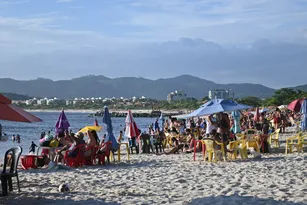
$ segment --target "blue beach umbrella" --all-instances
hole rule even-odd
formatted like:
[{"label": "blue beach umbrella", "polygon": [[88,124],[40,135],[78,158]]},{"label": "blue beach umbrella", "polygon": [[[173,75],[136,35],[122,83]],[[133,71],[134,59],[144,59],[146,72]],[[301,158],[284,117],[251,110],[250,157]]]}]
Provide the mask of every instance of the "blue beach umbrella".
[{"label": "blue beach umbrella", "polygon": [[232,100],[218,99],[213,99],[204,104],[198,109],[187,115],[187,117],[196,117],[209,115],[222,112],[229,112],[239,110],[243,110],[247,109],[252,108],[251,106],[240,104]]},{"label": "blue beach umbrella", "polygon": [[302,118],[301,119],[301,127],[302,131],[303,131],[307,130],[307,99],[304,99],[304,100],[301,107]]},{"label": "blue beach umbrella", "polygon": [[106,128],[108,135],[107,133],[107,138],[108,140],[106,141],[111,141],[112,143],[112,149],[115,151],[117,151],[119,147],[117,140],[116,140],[114,135],[113,132],[112,122],[110,114],[108,109],[107,106],[105,106],[104,111],[103,119],[103,123],[105,123],[107,127],[107,130]]}]

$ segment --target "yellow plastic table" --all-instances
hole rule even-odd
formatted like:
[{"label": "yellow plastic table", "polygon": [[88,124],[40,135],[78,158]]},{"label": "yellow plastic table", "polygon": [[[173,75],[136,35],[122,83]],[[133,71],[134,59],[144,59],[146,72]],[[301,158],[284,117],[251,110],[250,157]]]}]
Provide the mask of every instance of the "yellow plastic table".
[{"label": "yellow plastic table", "polygon": [[130,156],[129,143],[127,142],[123,142],[119,143],[119,148],[117,152],[118,158],[118,162],[120,162],[120,157],[121,151],[120,147],[123,145],[127,146],[126,147],[127,154],[128,160],[129,161],[130,160]]}]

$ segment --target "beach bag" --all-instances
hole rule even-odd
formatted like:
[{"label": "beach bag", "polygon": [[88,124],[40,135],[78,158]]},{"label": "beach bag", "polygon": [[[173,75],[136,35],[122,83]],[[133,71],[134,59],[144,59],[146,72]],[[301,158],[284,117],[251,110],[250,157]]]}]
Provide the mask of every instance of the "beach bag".
[{"label": "beach bag", "polygon": [[58,147],[59,143],[57,140],[52,140],[51,142],[50,140],[49,147]]}]

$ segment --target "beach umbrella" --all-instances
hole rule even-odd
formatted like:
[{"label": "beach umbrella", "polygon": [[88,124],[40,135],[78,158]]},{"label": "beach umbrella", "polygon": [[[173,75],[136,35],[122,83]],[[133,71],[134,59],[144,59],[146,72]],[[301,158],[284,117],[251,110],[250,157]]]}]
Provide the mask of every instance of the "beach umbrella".
[{"label": "beach umbrella", "polygon": [[264,108],[260,110],[260,113],[269,112],[271,110],[268,108]]},{"label": "beach umbrella", "polygon": [[97,119],[95,119],[94,122],[94,126],[99,126]]},{"label": "beach umbrella", "polygon": [[131,110],[128,110],[127,116],[125,121],[126,125],[125,135],[129,138],[136,137],[138,137],[140,134],[136,124],[133,118],[133,116]]},{"label": "beach umbrella", "polygon": [[58,119],[56,123],[55,128],[57,133],[64,132],[64,131],[69,129],[70,125],[70,123],[69,123],[64,111],[64,110],[63,108]]},{"label": "beach umbrella", "polygon": [[289,110],[297,112],[300,112],[302,103],[303,103],[304,99],[300,98],[301,99],[297,99],[293,101],[287,106]]},{"label": "beach umbrella", "polygon": [[162,111],[159,119],[161,123],[161,129],[163,132],[164,123],[165,121]]},{"label": "beach umbrella", "polygon": [[307,99],[304,99],[301,107],[302,118],[301,119],[301,127],[302,131],[303,131],[307,130]]},{"label": "beach umbrella", "polygon": [[84,132],[82,133],[89,131],[89,130],[93,130],[97,132],[101,131],[102,130],[102,126],[85,126],[85,127],[79,130],[78,132]]},{"label": "beach umbrella", "polygon": [[0,120],[14,121],[17,122],[25,122],[30,123],[37,122],[41,122],[42,120],[35,116],[12,104],[12,101],[1,94],[0,95]]},{"label": "beach umbrella", "polygon": [[280,110],[284,110],[288,109],[288,106],[286,105],[282,105],[278,106],[279,111]]},{"label": "beach umbrella", "polygon": [[241,133],[240,122],[241,117],[241,113],[238,111],[232,111],[232,112],[231,114],[234,120],[234,128],[233,132],[236,134],[237,133]]},{"label": "beach umbrella", "polygon": [[240,104],[232,100],[220,99],[213,99],[204,104],[198,109],[187,115],[187,117],[197,117],[209,115],[221,112],[229,112],[239,110],[245,110],[253,107],[250,106],[242,104]]},{"label": "beach umbrella", "polygon": [[256,111],[254,117],[254,122],[258,122],[260,119],[260,114],[259,109],[257,106]]},{"label": "beach umbrella", "polygon": [[107,106],[105,106],[104,109],[103,120],[102,120],[105,125],[106,123],[107,128],[107,130],[106,128],[108,135],[107,133],[106,141],[111,141],[112,143],[112,147],[113,151],[117,151],[119,147],[119,145],[113,133],[113,130],[111,117]]}]

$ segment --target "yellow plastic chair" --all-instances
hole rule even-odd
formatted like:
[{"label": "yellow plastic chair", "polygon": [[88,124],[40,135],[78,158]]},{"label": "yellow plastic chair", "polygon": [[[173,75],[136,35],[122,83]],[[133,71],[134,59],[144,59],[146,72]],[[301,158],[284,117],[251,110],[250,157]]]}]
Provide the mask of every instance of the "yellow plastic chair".
[{"label": "yellow plastic chair", "polygon": [[243,139],[239,141],[239,147],[240,155],[241,159],[246,159],[248,158],[247,143],[247,139],[244,139],[243,137]]},{"label": "yellow plastic chair", "polygon": [[[214,142],[216,141],[209,139],[205,139],[207,140],[201,140],[202,144],[206,145],[205,146],[204,160],[205,162],[207,157],[209,162],[215,161],[213,162],[217,162],[217,154],[221,154],[223,155],[223,159],[226,161],[225,157],[224,148],[223,144],[222,143]],[[215,143],[221,146],[221,150],[220,148],[219,150],[215,149]]]},{"label": "yellow plastic chair", "polygon": [[238,140],[240,140],[244,138],[244,134],[242,133],[236,133],[235,136],[236,136]]},{"label": "yellow plastic chair", "polygon": [[269,142],[272,147],[272,143],[274,143],[274,146],[275,148],[280,147],[280,143],[279,139],[280,129],[275,130],[272,134],[271,132]]},{"label": "yellow plastic chair", "polygon": [[[128,161],[130,160],[130,156],[129,143],[127,142],[121,142],[119,145],[119,149],[117,151],[118,158],[118,162],[122,161],[121,160],[121,148],[120,150],[121,145],[125,145],[126,148]],[[113,159],[114,159],[113,153],[112,155]]]},{"label": "yellow plastic chair", "polygon": [[299,152],[303,152],[303,148],[305,148],[302,146],[307,145],[307,133],[301,133],[301,136],[299,136],[298,149]]},{"label": "yellow plastic chair", "polygon": [[254,129],[248,129],[246,130],[245,131],[245,136],[246,136],[248,140],[253,138],[258,135],[258,130]]},{"label": "yellow plastic chair", "polygon": [[296,147],[299,152],[302,146],[300,143],[301,139],[300,138],[302,135],[302,133],[299,133],[295,135],[286,139],[286,143],[285,154],[292,153],[293,151],[293,146]]},{"label": "yellow plastic chair", "polygon": [[247,146],[247,149],[252,148],[254,148],[255,151],[260,152],[260,146],[258,141],[259,141],[257,137],[258,136],[255,136],[251,137],[247,139],[247,144],[246,142]]},{"label": "yellow plastic chair", "polygon": [[240,153],[241,151],[239,145],[241,142],[241,140],[236,140],[238,141],[233,141],[229,142],[229,150],[233,151],[231,152],[233,153],[228,153],[229,159],[235,160],[237,157],[238,152]]}]

